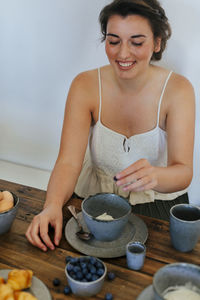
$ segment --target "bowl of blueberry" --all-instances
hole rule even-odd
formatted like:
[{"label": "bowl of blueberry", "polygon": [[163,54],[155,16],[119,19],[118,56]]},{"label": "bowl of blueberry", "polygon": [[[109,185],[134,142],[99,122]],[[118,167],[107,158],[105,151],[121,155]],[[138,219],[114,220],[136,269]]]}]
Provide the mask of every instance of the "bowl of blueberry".
[{"label": "bowl of blueberry", "polygon": [[89,297],[97,294],[101,291],[107,272],[106,266],[103,261],[95,257],[91,256],[83,256],[79,257],[72,257],[67,264],[65,270],[66,276],[72,293],[78,296],[84,296]]}]

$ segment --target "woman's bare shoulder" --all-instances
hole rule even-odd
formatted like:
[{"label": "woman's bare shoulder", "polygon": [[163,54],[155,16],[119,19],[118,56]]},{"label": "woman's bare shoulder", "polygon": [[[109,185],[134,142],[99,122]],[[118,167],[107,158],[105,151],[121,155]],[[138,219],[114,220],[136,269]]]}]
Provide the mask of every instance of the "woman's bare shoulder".
[{"label": "woman's bare shoulder", "polygon": [[171,76],[171,81],[170,79],[169,87],[172,93],[176,96],[181,95],[179,96],[183,96],[185,94],[189,94],[193,95],[194,93],[194,89],[190,81],[184,76],[177,73],[173,72]]},{"label": "woman's bare shoulder", "polygon": [[77,103],[78,100],[86,102],[89,104],[94,97],[97,97],[98,87],[98,74],[97,69],[92,69],[94,70],[85,71],[78,74],[73,80],[70,87],[68,95],[68,99],[75,99]]},{"label": "woman's bare shoulder", "polygon": [[174,72],[172,72],[172,73],[167,84],[164,96],[165,100],[166,101],[164,101],[168,108],[174,108],[174,106],[185,105],[189,105],[194,104],[195,100],[194,89],[190,81],[184,76]]},{"label": "woman's bare shoulder", "polygon": [[97,69],[92,69],[94,70],[90,70],[79,73],[73,80],[71,85],[72,87],[81,88],[87,89],[87,87],[93,87],[90,85],[94,85],[97,81],[98,78]]}]

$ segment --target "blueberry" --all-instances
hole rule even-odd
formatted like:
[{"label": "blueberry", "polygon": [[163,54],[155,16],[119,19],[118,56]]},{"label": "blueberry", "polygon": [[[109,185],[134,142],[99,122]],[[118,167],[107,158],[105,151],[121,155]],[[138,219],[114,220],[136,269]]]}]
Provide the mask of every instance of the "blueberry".
[{"label": "blueberry", "polygon": [[67,266],[67,271],[69,272],[73,270],[74,267],[70,262]]},{"label": "blueberry", "polygon": [[116,276],[115,275],[113,272],[108,272],[107,276],[108,280],[114,280]]},{"label": "blueberry", "polygon": [[95,265],[97,268],[101,268],[104,269],[104,268],[103,264],[99,261],[97,261]]},{"label": "blueberry", "polygon": [[89,263],[87,265],[88,270],[89,268],[90,270],[93,266],[93,264]]},{"label": "blueberry", "polygon": [[70,261],[72,257],[70,256],[66,256],[65,261],[66,263],[70,262]]},{"label": "blueberry", "polygon": [[80,265],[82,269],[85,269],[87,267],[87,263],[85,262],[80,262]]},{"label": "blueberry", "polygon": [[97,269],[93,266],[91,267],[90,268],[90,273],[95,274],[96,274]]},{"label": "blueberry", "polygon": [[73,270],[69,272],[69,274],[72,278],[76,277],[76,275],[74,271]]},{"label": "blueberry", "polygon": [[104,269],[100,268],[99,268],[96,273],[97,275],[102,276],[104,273]]},{"label": "blueberry", "polygon": [[75,257],[71,258],[70,262],[72,262],[70,263],[75,265],[78,261],[78,258],[73,258]]},{"label": "blueberry", "polygon": [[92,281],[94,281],[98,279],[100,277],[98,275],[94,274],[92,274]]},{"label": "blueberry", "polygon": [[83,276],[82,271],[81,273],[80,271],[76,273],[76,277],[78,280],[82,280],[83,278]]},{"label": "blueberry", "polygon": [[81,268],[78,266],[74,266],[73,269],[74,272],[76,273],[81,271]]},{"label": "blueberry", "polygon": [[80,281],[83,282],[87,282],[87,280],[88,279],[84,278]]},{"label": "blueberry", "polygon": [[85,278],[89,281],[93,280],[92,279],[92,275],[93,274],[90,273],[86,274]]},{"label": "blueberry", "polygon": [[107,293],[105,296],[105,300],[112,300],[113,299],[113,295],[111,293]]},{"label": "blueberry", "polygon": [[66,296],[67,295],[71,293],[71,290],[69,286],[65,286],[63,292]]},{"label": "blueberry", "polygon": [[89,269],[85,268],[83,269],[82,270],[82,274],[84,275],[88,274],[88,270]]},{"label": "blueberry", "polygon": [[90,257],[90,262],[93,266],[97,261],[98,260],[94,257]]},{"label": "blueberry", "polygon": [[59,278],[54,278],[53,283],[54,286],[59,286],[61,282]]}]

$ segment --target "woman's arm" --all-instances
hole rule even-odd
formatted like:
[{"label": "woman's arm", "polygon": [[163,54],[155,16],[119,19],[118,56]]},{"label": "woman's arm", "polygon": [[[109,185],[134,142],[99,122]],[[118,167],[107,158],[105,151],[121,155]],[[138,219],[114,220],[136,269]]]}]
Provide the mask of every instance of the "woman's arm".
[{"label": "woman's arm", "polygon": [[132,182],[133,183],[123,188],[128,191],[139,191],[151,189],[164,193],[169,193],[181,190],[187,187],[191,181],[193,173],[193,153],[194,137],[195,115],[195,102],[194,91],[192,86],[187,79],[177,74],[173,74],[173,78],[171,83],[169,83],[165,93],[166,117],[166,127],[168,147],[168,163],[167,167],[153,167],[146,159],[142,159],[136,162],[121,172],[116,175],[117,180],[116,184],[119,186]]},{"label": "woman's arm", "polygon": [[84,157],[88,141],[89,132],[92,120],[92,108],[89,93],[87,87],[88,83],[86,74],[82,73],[73,82],[69,92],[66,104],[65,113],[62,132],[60,146],[59,154],[48,185],[46,201],[44,207],[56,201],[58,205],[63,206],[64,202],[67,202],[73,193],[75,185],[81,170]]},{"label": "woman's arm", "polygon": [[[62,206],[68,201],[72,194],[77,180],[80,173],[87,145],[88,141],[89,132],[92,120],[92,113],[94,109],[94,106],[91,95],[91,76],[87,72],[78,75],[72,83],[67,99],[61,139],[59,154],[50,178],[47,190],[47,193],[43,211],[39,215],[35,216],[26,233],[26,236],[31,243],[45,251],[49,248],[54,249],[54,245],[58,245],[61,237],[62,229]],[[55,231],[53,244],[48,235],[48,228],[49,224],[54,227]]]}]

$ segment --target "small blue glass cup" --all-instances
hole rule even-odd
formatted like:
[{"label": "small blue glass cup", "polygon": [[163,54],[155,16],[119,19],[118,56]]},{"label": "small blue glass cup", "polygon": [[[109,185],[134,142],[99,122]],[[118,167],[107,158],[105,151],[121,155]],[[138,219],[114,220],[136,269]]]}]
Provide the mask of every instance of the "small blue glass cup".
[{"label": "small blue glass cup", "polygon": [[146,246],[142,243],[138,241],[131,241],[133,242],[129,242],[126,247],[126,259],[128,268],[134,270],[139,270],[143,267],[146,254]]}]

